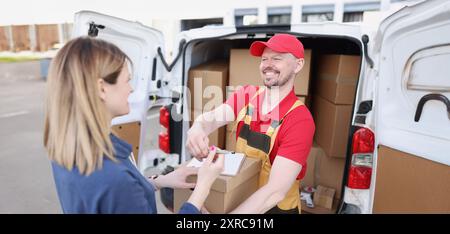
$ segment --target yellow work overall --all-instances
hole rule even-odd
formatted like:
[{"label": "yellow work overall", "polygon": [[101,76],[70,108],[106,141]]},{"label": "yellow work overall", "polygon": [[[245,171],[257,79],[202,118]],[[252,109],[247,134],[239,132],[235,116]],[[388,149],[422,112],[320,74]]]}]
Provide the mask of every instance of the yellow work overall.
[{"label": "yellow work overall", "polygon": [[[256,97],[264,91],[264,88],[260,88],[256,94],[250,99],[249,104],[240,110],[236,119],[234,128],[235,130],[240,121],[244,120],[244,124],[241,128],[236,144],[235,152],[243,153],[249,157],[260,159],[262,162],[262,166],[259,177],[259,188],[268,183],[271,167],[272,166],[270,161],[269,156],[274,144],[279,129],[284,119],[291,111],[300,106],[305,105],[299,100],[297,100],[286,113],[282,116],[280,120],[272,120],[271,124],[266,133],[255,132],[250,129],[250,124],[255,107],[250,102]],[[301,206],[299,190],[300,186],[300,181],[296,180],[282,201],[278,203],[276,207],[270,211],[278,213],[295,213],[299,214],[301,211]]]}]

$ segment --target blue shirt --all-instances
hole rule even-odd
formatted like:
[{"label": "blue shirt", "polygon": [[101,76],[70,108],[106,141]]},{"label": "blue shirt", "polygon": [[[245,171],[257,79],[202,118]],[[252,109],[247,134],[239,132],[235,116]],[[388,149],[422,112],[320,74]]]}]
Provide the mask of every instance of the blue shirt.
[{"label": "blue shirt", "polygon": [[[78,169],[75,167],[70,171],[55,162],[52,163],[53,174],[59,199],[64,213],[136,213],[155,214],[157,213],[155,197],[155,189],[138,170],[131,161],[129,157],[132,151],[131,145],[112,134],[110,136],[115,152],[116,163],[104,156],[102,168],[95,171],[88,176],[80,174]],[[180,213],[200,213],[196,207],[189,203],[184,203],[180,210]]]}]

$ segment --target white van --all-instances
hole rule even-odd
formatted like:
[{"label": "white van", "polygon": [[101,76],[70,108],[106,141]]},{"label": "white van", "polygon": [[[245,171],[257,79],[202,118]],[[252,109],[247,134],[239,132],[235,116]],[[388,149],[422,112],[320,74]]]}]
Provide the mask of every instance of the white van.
[{"label": "white van", "polygon": [[[281,32],[295,35],[314,53],[348,54],[361,56],[360,71],[353,106],[353,111],[349,128],[347,150],[340,189],[341,195],[336,213],[450,213],[450,23],[450,0],[429,0],[406,7],[384,19],[378,28],[372,29],[355,24],[324,23],[270,26],[264,25],[249,27],[207,27],[181,32],[178,36],[176,45],[178,53],[172,63],[168,64],[164,57],[163,35],[158,31],[141,24],[93,12],[82,11],[76,14],[74,26],[74,37],[88,35],[109,41],[117,45],[130,56],[134,63],[133,92],[129,99],[131,111],[128,115],[113,119],[113,123],[133,144],[136,157],[142,157],[144,140],[147,131],[154,131],[159,126],[146,126],[145,118],[148,110],[156,106],[162,106],[160,120],[168,132],[160,134],[160,146],[167,153],[179,155],[179,163],[190,158],[184,147],[189,121],[177,121],[181,115],[187,119],[190,115],[185,96],[189,68],[216,59],[228,59],[232,48],[246,48],[255,40],[266,40],[275,33]],[[167,106],[173,111],[170,116]],[[316,63],[312,61],[312,71]]]}]

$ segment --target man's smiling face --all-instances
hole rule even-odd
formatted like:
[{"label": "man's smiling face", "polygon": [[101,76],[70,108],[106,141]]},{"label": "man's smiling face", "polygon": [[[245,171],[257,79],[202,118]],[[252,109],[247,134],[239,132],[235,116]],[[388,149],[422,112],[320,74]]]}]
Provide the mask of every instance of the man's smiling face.
[{"label": "man's smiling face", "polygon": [[288,53],[280,53],[266,47],[261,57],[260,69],[260,73],[263,80],[264,84],[267,88],[277,87],[278,86],[280,87],[286,84],[289,80],[294,78],[296,73],[300,70],[298,67],[298,62],[296,58],[292,54]]}]

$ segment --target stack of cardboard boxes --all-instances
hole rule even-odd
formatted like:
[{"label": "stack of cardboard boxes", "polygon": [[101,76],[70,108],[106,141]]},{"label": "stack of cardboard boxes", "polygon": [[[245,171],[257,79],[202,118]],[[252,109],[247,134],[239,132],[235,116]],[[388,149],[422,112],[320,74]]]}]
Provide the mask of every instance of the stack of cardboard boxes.
[{"label": "stack of cardboard boxes", "polygon": [[318,67],[318,73],[316,87],[314,94],[313,105],[314,119],[317,127],[316,130],[315,139],[329,157],[341,158],[345,157],[349,127],[353,108],[353,104],[360,67],[360,56],[340,55],[323,55],[319,58]]},{"label": "stack of cardboard boxes", "polygon": [[[236,87],[248,85],[260,86],[264,86],[261,76],[259,68],[261,58],[250,55],[249,49],[232,49],[230,52],[230,72],[229,83],[230,89],[236,89]],[[295,78],[294,89],[296,95],[305,105],[309,99],[308,95],[310,79],[311,50],[307,49],[304,51],[305,61],[304,66]],[[226,139],[226,149],[234,151],[236,139],[236,134],[233,123],[227,126]]]},{"label": "stack of cardboard boxes", "polygon": [[[190,103],[191,123],[201,114],[205,112],[210,111],[223,103],[225,96],[225,88],[228,81],[228,65],[227,61],[223,61],[216,61],[205,63],[195,67],[191,68],[189,72],[188,87],[190,91]],[[209,135],[209,144],[214,145],[220,148],[224,148],[225,144],[224,140],[225,138],[225,128],[220,128]]]},{"label": "stack of cardboard boxes", "polygon": [[359,72],[360,66],[360,56],[338,55],[323,55],[318,59],[317,76],[315,85],[312,109],[316,128],[314,143],[307,161],[307,173],[302,182],[302,187],[310,186],[316,188],[316,192],[314,195],[314,202],[317,207],[314,209],[307,208],[305,204],[302,207],[305,211],[313,213],[326,213],[336,211],[337,200],[341,198],[341,189],[343,178],[351,117],[353,108],[353,104]]}]

